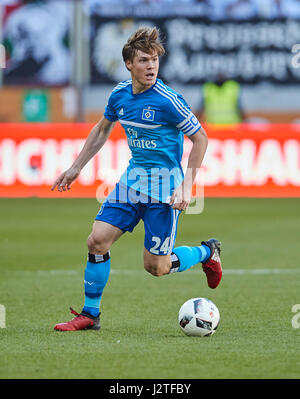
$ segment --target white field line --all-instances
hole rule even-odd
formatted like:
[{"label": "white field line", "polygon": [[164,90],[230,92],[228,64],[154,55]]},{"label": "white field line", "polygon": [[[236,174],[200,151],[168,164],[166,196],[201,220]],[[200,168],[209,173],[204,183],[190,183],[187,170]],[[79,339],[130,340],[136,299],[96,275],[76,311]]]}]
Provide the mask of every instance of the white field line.
[{"label": "white field line", "polygon": [[300,268],[298,269],[285,269],[273,268],[271,269],[227,269],[223,270],[224,275],[225,274],[246,274],[257,275],[276,274],[291,274],[298,273],[300,272]]},{"label": "white field line", "polygon": [[[256,275],[277,274],[287,274],[300,273],[300,268],[298,269],[280,269],[275,268],[271,269],[227,269],[223,270],[223,274],[234,275]],[[136,270],[128,270],[116,269],[112,269],[111,272],[113,274],[135,274],[140,273],[145,271],[143,270],[140,271]],[[202,269],[200,269],[196,267],[196,268],[187,271],[190,273],[199,273],[199,270],[202,271]]]},{"label": "white field line", "polygon": [[[282,274],[296,274],[300,273],[300,268],[290,269],[271,268],[267,269],[223,269],[223,275],[259,275]],[[41,270],[35,271],[17,271],[17,273],[31,273],[36,274],[40,276],[55,276],[59,275],[66,276],[83,275],[84,269],[83,267],[82,270],[68,269],[69,270],[63,269]],[[147,273],[144,269],[139,270],[135,270],[117,269],[111,268],[111,274],[116,275],[139,275]],[[192,274],[197,273],[203,269],[196,267],[195,268],[187,271],[187,273],[180,273],[186,275],[192,273]]]}]

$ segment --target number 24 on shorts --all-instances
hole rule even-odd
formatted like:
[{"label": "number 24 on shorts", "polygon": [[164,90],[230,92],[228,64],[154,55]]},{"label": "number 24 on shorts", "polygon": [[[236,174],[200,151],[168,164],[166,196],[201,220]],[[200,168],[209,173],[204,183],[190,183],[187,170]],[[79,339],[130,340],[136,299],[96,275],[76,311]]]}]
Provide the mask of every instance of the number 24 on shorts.
[{"label": "number 24 on shorts", "polygon": [[156,255],[159,255],[160,252],[164,253],[165,255],[169,253],[168,252],[170,248],[170,237],[167,237],[161,245],[161,240],[159,237],[155,236],[153,236],[152,239],[152,241],[156,243],[155,244],[152,248],[151,246],[150,252]]}]

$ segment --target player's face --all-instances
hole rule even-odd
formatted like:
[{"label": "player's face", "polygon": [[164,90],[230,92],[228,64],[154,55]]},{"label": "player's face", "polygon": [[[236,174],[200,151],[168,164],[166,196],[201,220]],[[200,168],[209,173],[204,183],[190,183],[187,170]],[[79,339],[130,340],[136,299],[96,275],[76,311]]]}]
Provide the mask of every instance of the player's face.
[{"label": "player's face", "polygon": [[143,51],[138,50],[132,62],[128,60],[126,63],[127,68],[130,70],[134,86],[135,86],[137,90],[144,90],[150,87],[155,84],[158,73],[159,65],[159,58],[156,52],[150,54],[142,52]]}]

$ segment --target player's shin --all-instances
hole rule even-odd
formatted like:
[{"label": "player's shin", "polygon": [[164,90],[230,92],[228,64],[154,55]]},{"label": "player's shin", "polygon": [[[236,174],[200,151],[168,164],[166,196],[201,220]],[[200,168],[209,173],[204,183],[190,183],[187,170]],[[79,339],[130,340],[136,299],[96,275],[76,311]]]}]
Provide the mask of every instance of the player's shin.
[{"label": "player's shin", "polygon": [[205,262],[209,258],[211,254],[210,248],[204,244],[200,246],[191,247],[187,246],[183,246],[174,248],[171,255],[171,259],[172,265],[169,273],[180,272],[184,271],[201,262]]},{"label": "player's shin", "polygon": [[109,252],[103,255],[88,254],[88,259],[85,271],[84,287],[85,289],[85,300],[83,310],[83,312],[86,312],[90,314],[94,317],[98,317],[100,310],[100,305],[102,294],[108,280],[110,271],[110,254]]}]

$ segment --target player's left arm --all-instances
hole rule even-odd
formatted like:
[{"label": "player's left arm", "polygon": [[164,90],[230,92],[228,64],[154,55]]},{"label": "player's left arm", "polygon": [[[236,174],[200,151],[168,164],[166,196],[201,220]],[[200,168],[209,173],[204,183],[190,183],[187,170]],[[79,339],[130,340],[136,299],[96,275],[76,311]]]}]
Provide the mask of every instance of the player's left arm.
[{"label": "player's left arm", "polygon": [[192,141],[193,145],[188,159],[188,163],[184,179],[181,185],[175,189],[171,197],[170,204],[174,209],[183,210],[187,208],[191,200],[192,188],[196,175],[200,168],[207,148],[208,142],[207,134],[206,133],[202,126],[195,134],[187,137]]}]

